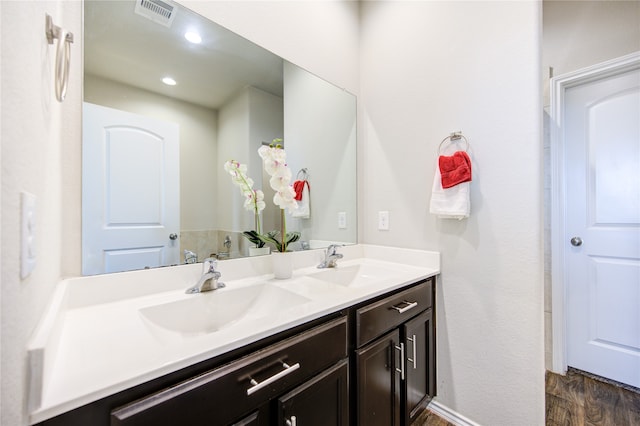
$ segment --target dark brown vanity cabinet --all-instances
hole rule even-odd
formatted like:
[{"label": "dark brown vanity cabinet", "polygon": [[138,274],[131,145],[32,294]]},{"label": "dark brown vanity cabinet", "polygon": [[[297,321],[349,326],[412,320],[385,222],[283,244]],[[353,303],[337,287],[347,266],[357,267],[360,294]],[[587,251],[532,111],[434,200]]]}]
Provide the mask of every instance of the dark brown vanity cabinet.
[{"label": "dark brown vanity cabinet", "polygon": [[435,364],[434,331],[432,319],[433,279],[409,289],[357,309],[356,314],[356,330],[357,346],[355,352],[356,361],[357,401],[357,423],[361,426],[391,426],[410,425],[420,412],[424,405],[435,393]]},{"label": "dark brown vanity cabinet", "polygon": [[[348,418],[347,380],[340,380],[340,374],[347,375],[340,367],[346,367],[347,349],[347,319],[342,317],[270,346],[208,372],[114,410],[111,414],[111,426],[164,426],[183,425],[187,426],[212,425],[265,425],[274,424],[275,410],[290,418],[303,417],[309,415],[305,410],[311,406],[319,413],[334,413],[340,410],[345,412],[334,414],[335,418]],[[276,424],[287,425],[286,419]]]},{"label": "dark brown vanity cabinet", "polygon": [[238,349],[112,395],[43,422],[40,426],[200,426],[348,426],[408,426],[435,393],[434,327],[432,318],[435,278],[430,279],[361,302]]}]

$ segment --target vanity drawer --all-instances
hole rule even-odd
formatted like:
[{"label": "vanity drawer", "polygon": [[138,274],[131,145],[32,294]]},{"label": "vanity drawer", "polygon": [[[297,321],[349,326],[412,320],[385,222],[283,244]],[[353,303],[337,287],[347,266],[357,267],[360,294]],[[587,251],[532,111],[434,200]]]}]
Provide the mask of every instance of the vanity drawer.
[{"label": "vanity drawer", "polygon": [[417,314],[432,306],[432,294],[433,278],[429,280],[411,288],[360,308],[356,310],[357,332],[357,348],[373,340],[387,331],[396,327]]},{"label": "vanity drawer", "polygon": [[341,317],[258,351],[247,356],[115,410],[111,414],[111,426],[152,425],[226,425],[238,419],[287,390],[347,357],[347,317]]}]

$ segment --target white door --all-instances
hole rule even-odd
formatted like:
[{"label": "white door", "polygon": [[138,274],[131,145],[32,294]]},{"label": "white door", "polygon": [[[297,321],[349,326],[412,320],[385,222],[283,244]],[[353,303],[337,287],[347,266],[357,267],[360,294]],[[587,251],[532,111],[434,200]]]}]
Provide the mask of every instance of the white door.
[{"label": "white door", "polygon": [[179,128],[176,124],[84,102],[83,109],[83,167],[82,255],[83,275],[88,275],[131,270],[175,264],[179,261],[179,237],[180,215],[179,192]]},{"label": "white door", "polygon": [[634,69],[598,77],[566,89],[564,114],[566,221],[564,238],[567,279],[567,365],[640,388],[640,70]]}]

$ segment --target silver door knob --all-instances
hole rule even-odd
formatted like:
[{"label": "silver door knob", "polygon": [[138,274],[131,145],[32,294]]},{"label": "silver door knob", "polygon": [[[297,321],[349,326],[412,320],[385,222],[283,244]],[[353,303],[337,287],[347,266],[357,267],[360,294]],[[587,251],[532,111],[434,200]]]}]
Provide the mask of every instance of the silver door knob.
[{"label": "silver door knob", "polygon": [[176,240],[178,237],[179,236],[175,233],[171,233],[169,237],[172,240]]},{"label": "silver door knob", "polygon": [[573,246],[577,247],[581,246],[583,241],[582,240],[580,237],[574,237],[572,238],[571,238],[570,242]]}]

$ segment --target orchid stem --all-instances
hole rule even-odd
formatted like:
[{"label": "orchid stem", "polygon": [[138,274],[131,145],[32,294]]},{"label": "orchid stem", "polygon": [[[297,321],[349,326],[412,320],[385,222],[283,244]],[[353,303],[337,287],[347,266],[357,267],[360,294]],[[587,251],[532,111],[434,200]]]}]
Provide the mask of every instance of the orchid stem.
[{"label": "orchid stem", "polygon": [[286,237],[286,229],[285,214],[285,210],[281,208],[281,236],[282,240],[281,246],[282,248],[282,252],[286,252],[287,248]]}]

